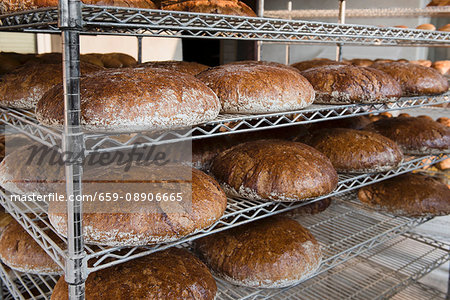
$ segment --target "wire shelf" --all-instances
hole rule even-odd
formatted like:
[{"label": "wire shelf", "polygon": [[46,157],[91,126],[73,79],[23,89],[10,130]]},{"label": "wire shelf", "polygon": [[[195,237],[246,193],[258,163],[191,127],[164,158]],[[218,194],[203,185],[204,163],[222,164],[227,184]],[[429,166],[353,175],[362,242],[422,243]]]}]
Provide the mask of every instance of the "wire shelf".
[{"label": "wire shelf", "polygon": [[[450,33],[446,32],[393,28],[386,28],[374,26],[330,23],[280,19],[233,16],[225,15],[128,8],[82,5],[82,34],[104,34],[146,36],[184,37],[222,39],[237,39],[284,42],[332,44],[385,45],[416,46],[450,46]],[[18,13],[0,16],[0,30],[16,30],[32,32],[60,32],[55,25],[57,21],[57,9],[46,9],[37,11]]]},{"label": "wire shelf", "polygon": [[[373,8],[351,9],[347,8],[345,11],[345,18],[369,18],[412,17],[418,17],[422,16],[427,17],[446,17],[450,16],[450,6],[441,6],[437,7],[415,8]],[[264,16],[266,17],[288,19],[301,19],[324,18],[333,18],[337,19],[339,15],[339,10],[335,9],[322,9],[318,10],[312,9],[306,10],[268,10],[264,11]]]},{"label": "wire shelf", "polygon": [[[336,267],[296,286],[282,289],[253,289],[234,286],[222,280],[218,281],[219,290],[218,299],[311,299],[386,299],[401,291],[410,284],[424,276],[450,259],[449,245],[424,237],[419,241],[405,237],[396,237],[396,238],[366,252],[342,265]],[[321,242],[327,243],[327,240]]]},{"label": "wire shelf", "polygon": [[50,300],[51,294],[56,283],[60,276],[40,275],[23,273],[12,270],[0,263],[0,277],[5,289],[2,300],[9,300],[13,299],[26,300],[30,299],[37,300]]},{"label": "wire shelf", "polygon": [[[157,133],[139,133],[119,136],[108,134],[96,134],[88,133],[84,134],[86,149],[86,155],[93,152],[97,153],[131,149],[137,146],[147,146],[191,140],[232,134],[270,129],[345,118],[373,113],[436,105],[450,102],[450,92],[438,96],[404,97],[393,103],[381,104],[320,105],[313,105],[305,109],[287,112],[252,115],[222,114],[217,119],[191,128],[175,131],[165,131]],[[0,107],[0,122],[11,127],[37,141],[47,146],[60,148],[63,133],[59,130],[48,128],[39,124],[32,112],[22,110]]]},{"label": "wire shelf", "polygon": [[[208,235],[280,213],[332,196],[338,196],[361,187],[399,175],[448,158],[447,153],[435,156],[410,157],[399,167],[388,172],[356,175],[340,175],[338,187],[331,194],[300,203],[268,202],[251,200],[240,198],[229,198],[226,211],[222,218],[213,225],[194,234],[177,241],[152,246],[127,248],[117,247],[85,246],[89,265],[87,273],[105,268],[175,246],[181,245],[199,238]],[[64,269],[64,261],[67,256],[66,251],[59,246],[61,242],[65,243],[66,239],[56,232],[47,219],[47,205],[43,202],[35,202],[31,203],[11,201],[8,195],[0,191],[0,203],[27,231],[48,254]],[[368,223],[374,216],[378,216],[380,224],[374,227],[366,226],[367,232],[354,236],[360,243],[349,248],[345,247],[352,244],[347,241],[338,247],[332,256],[330,251],[329,259],[324,262],[323,266],[324,270],[328,269],[346,260],[350,257],[374,245],[419,223],[423,220],[394,217],[385,214],[353,211],[356,205],[352,204],[351,209],[339,216],[344,217],[353,213],[367,214]],[[49,229],[55,232],[61,241],[52,240],[47,233]],[[361,214],[358,219],[364,220]]]},{"label": "wire shelf", "polygon": [[[433,288],[416,282],[421,278],[450,259],[449,245],[423,236],[398,236],[381,245],[377,246],[342,264],[294,287],[279,289],[253,289],[234,286],[220,279],[217,279],[218,289],[217,299],[233,300],[238,299],[359,299],[382,299],[392,297],[397,300],[406,299],[410,300],[415,299],[444,299],[445,294]],[[16,299],[50,299],[51,290],[57,280],[56,276],[43,276],[24,274],[13,272],[14,278],[6,271],[4,267],[0,265],[0,275],[5,285],[9,287],[10,294],[3,295],[5,300]],[[328,240],[322,236],[318,236],[318,240],[323,244],[327,244]],[[29,297],[31,290],[34,297]]]}]

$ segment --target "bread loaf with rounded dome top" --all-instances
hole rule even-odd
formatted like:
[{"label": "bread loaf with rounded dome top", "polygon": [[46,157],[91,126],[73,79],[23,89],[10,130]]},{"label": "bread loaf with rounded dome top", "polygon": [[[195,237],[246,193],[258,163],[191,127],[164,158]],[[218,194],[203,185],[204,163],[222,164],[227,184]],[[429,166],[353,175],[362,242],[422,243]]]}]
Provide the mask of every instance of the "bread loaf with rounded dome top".
[{"label": "bread loaf with rounded dome top", "polygon": [[247,5],[243,2],[238,0],[189,0],[187,1],[180,1],[177,3],[165,5],[161,8],[165,10],[182,11],[201,13],[220,14],[242,16],[256,17],[255,12]]}]

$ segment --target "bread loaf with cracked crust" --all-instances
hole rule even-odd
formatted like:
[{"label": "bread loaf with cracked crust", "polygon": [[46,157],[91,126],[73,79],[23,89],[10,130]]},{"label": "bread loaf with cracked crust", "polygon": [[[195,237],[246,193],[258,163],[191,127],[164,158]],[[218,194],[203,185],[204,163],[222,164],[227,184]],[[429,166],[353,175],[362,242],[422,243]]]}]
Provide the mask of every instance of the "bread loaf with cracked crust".
[{"label": "bread loaf with cracked crust", "polygon": [[154,61],[150,62],[146,62],[138,66],[140,67],[144,67],[161,68],[169,70],[187,74],[195,76],[203,71],[208,70],[209,66],[194,62],[178,61]]},{"label": "bread loaf with cracked crust", "polygon": [[309,60],[297,62],[298,63],[291,64],[291,66],[299,70],[300,71],[304,71],[313,68],[321,66],[332,65],[346,65],[350,64],[346,62],[335,61],[327,59],[312,59],[314,60]]},{"label": "bread loaf with cracked crust", "polygon": [[1,211],[0,212],[0,237],[2,233],[9,224],[11,222],[14,220],[12,216],[8,213]]},{"label": "bread loaf with cracked crust", "polygon": [[337,174],[330,161],[326,156],[313,148],[304,144],[278,140],[261,140],[257,141],[244,143],[233,147],[216,156],[212,163],[211,172],[229,194],[251,199],[262,199],[272,201],[303,201],[309,198],[316,197],[330,193],[334,190],[338,182]]},{"label": "bread loaf with cracked crust", "polygon": [[[23,1],[15,0],[2,0],[0,3],[0,14],[9,13],[18,11],[31,10],[39,8],[48,7],[58,7],[58,0],[27,0]],[[155,9],[157,8],[153,2],[149,0],[82,0],[83,4],[98,5],[112,6],[127,7],[131,7],[151,9]]]},{"label": "bread loaf with cracked crust", "polygon": [[371,67],[382,71],[392,76],[401,85],[403,96],[427,95],[431,95],[443,93],[447,91],[449,87],[447,79],[443,76],[435,69],[411,63],[397,62],[390,62],[388,63],[374,63]]},{"label": "bread loaf with cracked crust", "polygon": [[[19,223],[14,220],[9,223],[0,237],[0,257],[1,261],[11,268],[21,272],[37,274],[55,275],[63,273],[63,271],[60,267],[41,247],[28,233]],[[63,248],[65,244],[54,232],[49,229],[45,230],[45,232],[59,247]]]},{"label": "bread loaf with cracked crust", "polygon": [[[62,84],[62,64],[48,64],[32,63],[30,64],[26,64],[3,76],[0,82],[0,105],[17,108],[28,109],[34,109],[41,97],[56,84]],[[81,75],[98,72],[104,69],[100,67],[89,63],[80,62],[81,71]],[[59,101],[63,102],[62,97]]]},{"label": "bread loaf with cracked crust", "polygon": [[347,65],[331,65],[313,68],[300,73],[307,78],[314,88],[316,95],[315,103],[330,104],[359,103],[377,103],[392,102],[401,96],[401,86],[389,75],[376,69]]},{"label": "bread loaf with cracked crust", "polygon": [[450,189],[443,183],[431,177],[419,174],[406,174],[361,188],[358,192],[358,197],[360,201],[375,209],[392,213],[396,215],[415,217],[426,216],[437,216],[450,214]]},{"label": "bread loaf with cracked crust", "polygon": [[403,155],[399,147],[396,143],[380,134],[368,131],[357,130],[341,128],[329,128],[316,131],[305,142],[319,151],[329,158],[337,172],[344,173],[355,173],[384,172],[396,167],[403,161]]},{"label": "bread loaf with cracked crust", "polygon": [[189,0],[187,1],[181,1],[178,3],[162,6],[162,10],[183,11],[201,13],[220,14],[242,16],[255,17],[257,16],[253,10],[247,5],[243,2],[238,0]]},{"label": "bread loaf with cracked crust", "polygon": [[297,72],[287,67],[280,67],[270,64],[266,64],[250,62],[249,63],[229,64],[211,68],[196,76],[212,89],[218,96],[222,105],[222,113],[264,113],[294,110],[303,108],[312,104],[314,100],[314,91],[310,83],[301,75]]},{"label": "bread loaf with cracked crust", "polygon": [[396,118],[384,118],[372,123],[365,127],[366,130],[372,131],[383,135],[397,143],[404,154],[416,155],[429,154],[438,154],[443,152],[450,153],[450,128],[443,125],[435,121],[424,118],[410,117],[398,117]]},{"label": "bread loaf with cracked crust", "polygon": [[[190,75],[157,68],[124,68],[117,70],[106,70],[81,78],[81,124],[84,129],[92,131],[125,132],[144,131],[176,128],[190,126],[211,120],[217,117],[220,109],[220,103],[214,92],[199,80]],[[62,85],[57,85],[46,93],[37,104],[36,111],[37,118],[42,124],[53,127],[62,127],[64,112],[63,89]]]},{"label": "bread loaf with cracked crust", "polygon": [[[161,167],[151,166],[133,166],[128,172],[124,172],[123,166],[112,166],[100,167],[85,172],[83,176],[83,195],[93,195],[103,193],[115,194],[122,196],[116,201],[84,201],[83,206],[83,230],[86,243],[93,244],[115,246],[131,246],[152,244],[173,241],[209,226],[218,220],[225,212],[227,201],[225,194],[215,180],[201,171],[186,166],[174,165],[166,165]],[[58,232],[65,236],[67,232],[67,219],[65,209],[66,201],[51,201],[48,214],[51,223]],[[137,194],[148,193],[153,194],[153,200],[130,201],[126,199],[127,193]],[[181,193],[182,201],[157,201],[157,193],[163,194]],[[64,192],[63,187],[60,193]]]},{"label": "bread loaf with cracked crust", "polygon": [[[214,300],[217,290],[215,281],[207,267],[197,258],[184,249],[172,248],[161,251],[117,265],[91,273],[86,281],[85,292],[86,300],[112,299],[121,300],[127,299],[134,300],[154,300],[177,299]],[[68,287],[63,275],[54,288],[51,300],[68,300]]]},{"label": "bread loaf with cracked crust", "polygon": [[262,288],[279,288],[293,285],[305,279],[316,271],[320,264],[322,256],[319,244],[311,233],[296,221],[286,217],[276,216],[227,230],[195,241],[195,249],[201,259],[219,276],[237,285]]}]

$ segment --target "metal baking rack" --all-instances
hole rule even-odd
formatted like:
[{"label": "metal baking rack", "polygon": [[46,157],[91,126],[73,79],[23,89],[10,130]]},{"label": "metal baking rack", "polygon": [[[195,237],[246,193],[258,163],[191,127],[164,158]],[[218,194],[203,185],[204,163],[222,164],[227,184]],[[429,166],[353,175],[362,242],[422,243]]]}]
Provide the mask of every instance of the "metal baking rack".
[{"label": "metal baking rack", "polygon": [[[59,9],[43,9],[0,16],[0,31],[38,32],[61,34],[63,45],[63,81],[66,93],[64,97],[66,124],[63,131],[56,131],[39,125],[33,116],[19,110],[1,109],[1,120],[38,141],[49,146],[58,146],[65,153],[78,153],[96,150],[109,151],[129,147],[137,138],[132,138],[127,142],[115,144],[108,135],[85,135],[80,127],[79,62],[79,35],[131,35],[140,38],[144,36],[252,40],[289,43],[322,44],[339,44],[411,46],[450,46],[450,33],[444,32],[345,24],[264,18],[256,18],[155,10],[91,6],[84,5],[78,0],[59,0]],[[36,220],[47,221],[45,207],[18,208],[2,195],[0,202],[24,227],[45,250],[65,268],[66,279],[69,283],[69,299],[84,299],[84,282],[89,272],[100,269],[172,246],[178,243],[150,247],[138,254],[138,248],[132,248],[124,254],[117,249],[85,247],[82,234],[82,205],[78,202],[70,202],[68,209],[69,230],[66,250],[58,249],[56,244],[47,237],[45,230],[52,230],[51,226],[38,227]],[[266,116],[227,116],[211,123],[196,127],[198,132],[190,132],[191,136],[175,136],[172,140],[192,139],[203,135],[207,137],[216,135],[264,129],[268,127],[293,125],[288,116],[281,114]],[[230,199],[227,210],[230,221],[223,219],[203,232],[182,240],[186,242],[205,235],[291,209],[302,204],[276,203],[266,203],[241,199]],[[403,163],[400,168],[385,174],[367,174],[355,176],[340,176],[339,190],[335,193],[343,192],[406,172],[424,165],[420,158]],[[66,193],[77,196],[82,194],[81,174],[83,169],[77,165],[68,165],[66,169]],[[301,113],[306,123],[328,119],[345,117],[332,107],[330,115],[322,111]],[[429,96],[427,100],[408,107],[442,103],[442,98]],[[87,260],[101,257],[92,268],[87,268]],[[163,138],[151,138],[143,143],[162,143]],[[373,106],[374,113],[389,110],[381,106]],[[203,126],[212,127],[212,131],[205,130]],[[448,157],[442,154],[436,161]],[[92,148],[84,148],[94,142]],[[227,124],[237,122],[242,125]],[[24,212],[31,212],[31,217]]]},{"label": "metal baking rack", "polygon": [[[406,173],[440,161],[450,156],[444,154],[436,156],[410,157],[399,167],[388,172],[380,173],[353,175],[339,175],[339,184],[335,191],[331,194],[300,203],[274,202],[259,201],[240,198],[229,198],[225,214],[213,225],[194,234],[174,242],[144,247],[106,247],[85,245],[86,261],[96,260],[88,269],[88,273],[127,261],[178,245],[181,245],[199,238],[267,217],[288,211],[322,199],[341,195],[361,187]],[[327,270],[364,251],[427,220],[426,218],[418,219],[413,219],[391,216],[387,214],[374,213],[352,203],[347,206],[342,205],[317,216],[316,222],[309,225],[313,227],[319,226],[324,232],[333,233],[329,238],[337,238],[327,254],[328,259],[322,265],[323,270]],[[0,202],[6,209],[27,231],[46,252],[53,259],[64,269],[64,262],[67,257],[67,252],[57,245],[68,240],[55,231],[46,216],[47,206],[45,202],[31,203],[10,201],[8,195],[0,191]],[[53,240],[48,234],[50,229],[58,236],[58,240]],[[340,233],[340,227],[336,224],[342,224],[342,232],[353,231],[349,236]],[[352,202],[353,200],[345,200],[346,204]],[[347,220],[354,220],[353,225]],[[356,220],[362,225],[357,225]],[[349,226],[344,231],[344,226]]]},{"label": "metal baking rack", "polygon": [[[450,17],[450,6],[435,6],[437,7],[415,8],[374,8],[346,9],[346,18],[380,18],[403,17]],[[339,15],[339,9],[322,9],[318,10],[314,9],[306,9],[304,10],[264,10],[264,17],[288,19],[303,19],[326,18],[332,18],[337,19]]]},{"label": "metal baking rack", "polygon": [[[215,120],[183,130],[154,133],[140,133],[125,135],[121,135],[119,140],[115,134],[96,134],[84,133],[86,154],[130,149],[135,146],[153,145],[205,138],[238,133],[257,131],[263,130],[344,118],[382,112],[450,103],[450,92],[441,95],[433,96],[403,97],[394,102],[383,104],[312,105],[302,110],[265,114],[244,115],[240,114],[222,114]],[[0,122],[14,129],[47,146],[60,148],[63,134],[61,130],[44,127],[37,121],[33,112],[17,109],[0,107]]]},{"label": "metal baking rack", "polygon": [[[81,5],[80,18],[81,34],[104,34],[144,36],[187,37],[221,39],[239,39],[265,41],[332,44],[341,43],[367,45],[436,46],[448,46],[450,42],[450,32],[445,32],[395,28],[387,28],[374,26],[341,24],[257,17],[245,17],[224,15],[156,10],[85,5]],[[0,30],[33,32],[60,33],[60,28],[56,25],[58,21],[58,9],[41,10],[0,16]]]}]

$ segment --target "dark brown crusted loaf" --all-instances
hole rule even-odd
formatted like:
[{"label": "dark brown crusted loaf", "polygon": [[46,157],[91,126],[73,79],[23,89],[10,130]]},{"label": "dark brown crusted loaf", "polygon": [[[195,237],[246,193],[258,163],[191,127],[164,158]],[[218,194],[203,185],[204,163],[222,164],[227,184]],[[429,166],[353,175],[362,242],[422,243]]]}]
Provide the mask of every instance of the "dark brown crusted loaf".
[{"label": "dark brown crusted loaf", "polygon": [[[143,245],[173,241],[211,225],[222,216],[225,210],[227,201],[226,196],[215,180],[201,171],[184,166],[166,165],[162,167],[133,166],[128,172],[124,172],[123,166],[111,166],[101,167],[85,172],[83,176],[83,195],[93,195],[103,193],[116,193],[124,198],[116,201],[85,201],[83,205],[83,215],[84,237],[86,243],[115,246]],[[55,229],[63,235],[67,233],[67,223],[65,208],[66,202],[53,202],[49,204],[49,219]],[[157,201],[157,193],[164,194],[181,193],[182,201]],[[134,195],[144,193],[151,193],[153,200],[145,200],[139,195],[140,201],[126,200],[127,193]]]},{"label": "dark brown crusted loaf", "polygon": [[380,103],[393,101],[401,96],[401,86],[389,75],[376,69],[347,65],[330,65],[313,68],[300,73],[307,78],[313,86],[316,93],[316,98],[315,103],[332,104],[355,103]]},{"label": "dark brown crusted loaf", "polygon": [[221,101],[223,113],[265,113],[300,109],[310,105],[314,99],[314,90],[308,81],[296,71],[290,69],[286,67],[280,67],[268,64],[250,62],[239,64],[229,64],[211,68],[197,75],[197,77],[209,86],[217,95]]},{"label": "dark brown crusted loaf", "polygon": [[[45,7],[58,7],[58,0],[24,0],[26,1],[18,0],[2,0],[0,3],[0,14],[15,12],[17,11],[30,10]],[[155,9],[156,7],[152,1],[146,0],[82,0],[83,4],[100,5],[113,6],[130,7],[134,7],[151,9]]]},{"label": "dark brown crusted loaf", "polygon": [[[62,65],[57,63],[55,64],[26,64],[3,76],[0,82],[0,105],[18,108],[29,109],[34,109],[37,103],[42,96],[55,85],[62,82]],[[82,62],[80,63],[82,75],[99,71],[104,68],[87,63]],[[61,97],[59,101],[63,102]]]},{"label": "dark brown crusted loaf", "polygon": [[[199,80],[190,75],[157,68],[128,68],[104,70],[81,79],[81,124],[86,130],[99,131],[113,131],[120,132],[141,131],[172,128],[189,126],[208,121],[217,117],[220,107],[220,103],[213,91]],[[38,103],[36,113],[38,119],[43,125],[61,127],[63,123],[64,110],[63,93],[62,85],[57,85],[46,93]]]},{"label": "dark brown crusted loaf", "polygon": [[308,130],[311,132],[322,129],[327,128],[346,128],[359,130],[362,129],[372,122],[368,116],[362,115],[364,116],[358,116],[339,119],[332,120],[313,123],[308,126]]},{"label": "dark brown crusted loaf", "polygon": [[211,171],[228,193],[251,199],[265,199],[273,201],[300,201],[332,192],[336,186],[338,181],[337,174],[328,158],[321,153],[309,146],[299,143],[276,140],[261,140],[241,144],[233,147],[218,155],[213,161]]},{"label": "dark brown crusted loaf", "polygon": [[388,63],[374,63],[371,67],[382,71],[392,76],[401,85],[402,91],[404,96],[425,95],[430,95],[443,93],[447,91],[449,87],[447,79],[434,69],[415,64],[396,62],[390,62]]},{"label": "dark brown crusted loaf", "polygon": [[431,177],[419,174],[406,174],[361,188],[358,193],[359,200],[373,208],[384,211],[387,211],[396,215],[417,217],[422,216],[434,216],[450,214],[450,190],[446,185]]},{"label": "dark brown crusted loaf", "polygon": [[384,172],[397,166],[401,163],[403,156],[401,151],[397,144],[384,136],[373,132],[340,128],[331,128],[317,131],[305,142],[318,150],[329,158],[337,172],[350,173]]},{"label": "dark brown crusted loaf", "polygon": [[[85,292],[86,300],[112,299],[119,300],[155,300],[178,299],[213,300],[217,291],[217,287],[214,279],[205,265],[197,258],[184,249],[172,248],[156,253],[91,273],[86,281]],[[63,275],[57,283],[50,300],[68,300],[68,287]]]},{"label": "dark brown crusted loaf", "polygon": [[300,71],[304,71],[313,68],[321,66],[330,65],[348,65],[348,63],[344,62],[335,61],[327,59],[314,59],[312,60],[302,61],[292,64],[291,66],[299,70]]},{"label": "dark brown crusted loaf", "polygon": [[283,216],[294,217],[294,218],[300,216],[314,215],[322,212],[326,210],[331,204],[333,199],[332,198],[334,197],[329,197],[324,199],[308,204],[302,206],[288,211],[287,212],[282,214]]},{"label": "dark brown crusted loaf", "polygon": [[220,153],[231,147],[235,144],[231,139],[226,136],[220,136],[218,137],[195,140],[192,141],[192,166],[197,169],[207,172],[210,170],[211,164],[213,159]]},{"label": "dark brown crusted loaf", "polygon": [[397,143],[404,154],[418,155],[425,154],[437,154],[443,152],[449,152],[450,144],[450,128],[443,125],[437,122],[423,118],[407,117],[399,117],[395,118],[384,118],[370,124],[364,129],[366,130],[373,131],[383,135]]},{"label": "dark brown crusted loaf", "polygon": [[[0,237],[0,257],[1,261],[13,269],[23,272],[37,274],[61,274],[62,270],[60,267],[23,228],[21,225],[14,220],[9,223]],[[59,247],[63,247],[64,242],[58,238],[56,234],[50,230],[46,230],[46,233],[57,243]]]},{"label": "dark brown crusted loaf", "polygon": [[181,1],[178,3],[163,6],[162,9],[166,10],[183,11],[202,13],[208,13],[219,14],[232,15],[243,16],[256,17],[256,15],[251,8],[241,1],[235,0],[191,0],[189,1]]},{"label": "dark brown crusted loaf", "polygon": [[153,62],[147,62],[140,65],[138,66],[141,67],[146,67],[161,68],[165,69],[179,72],[195,76],[203,71],[208,70],[209,66],[194,62],[178,61],[155,61]]},{"label": "dark brown crusted loaf", "polygon": [[295,284],[312,274],[320,265],[322,255],[319,244],[309,231],[290,218],[277,216],[257,221],[247,225],[241,226],[206,237],[195,241],[195,248],[201,259],[219,276],[235,284],[243,286],[267,288],[279,288]]},{"label": "dark brown crusted loaf", "polygon": [[9,223],[14,220],[12,216],[8,213],[1,211],[0,212],[0,236]]}]

